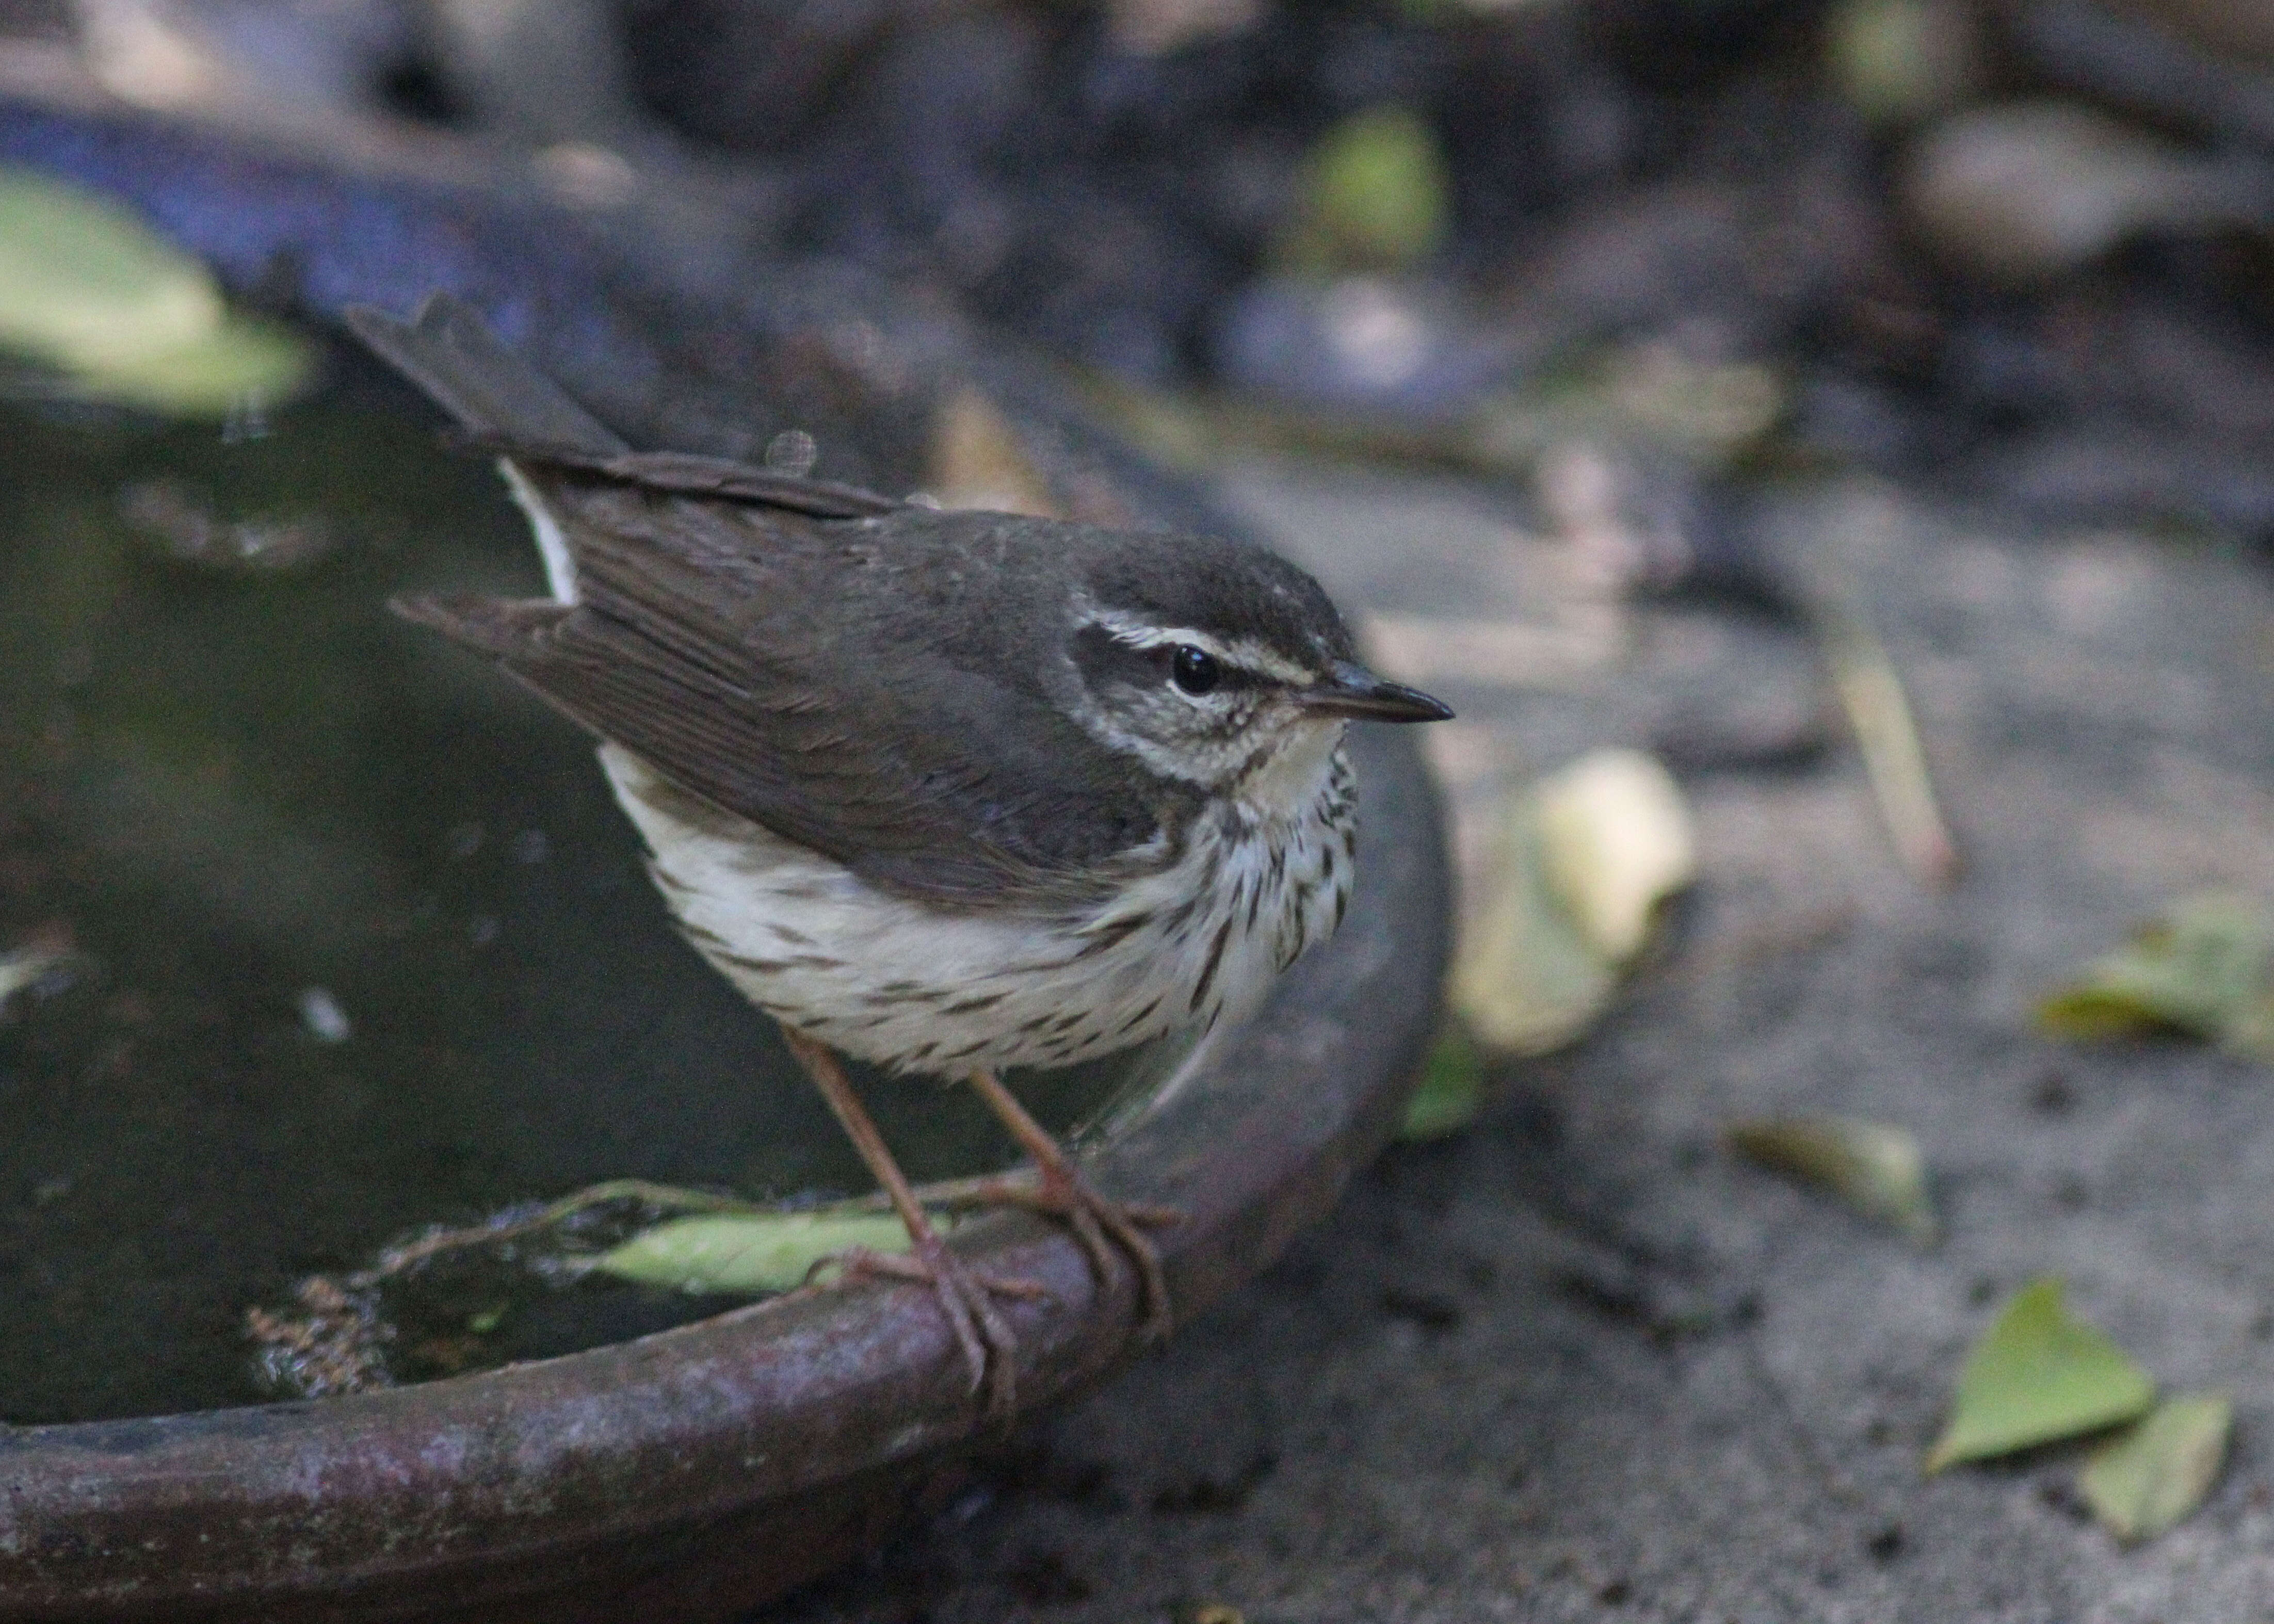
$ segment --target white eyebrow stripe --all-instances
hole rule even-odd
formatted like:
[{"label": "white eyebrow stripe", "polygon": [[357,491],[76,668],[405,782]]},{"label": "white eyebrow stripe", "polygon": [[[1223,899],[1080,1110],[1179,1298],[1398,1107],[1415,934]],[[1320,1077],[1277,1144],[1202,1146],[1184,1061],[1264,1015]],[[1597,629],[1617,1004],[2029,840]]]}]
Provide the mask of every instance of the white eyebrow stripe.
[{"label": "white eyebrow stripe", "polygon": [[1082,623],[1096,625],[1128,647],[1147,649],[1175,644],[1190,644],[1228,664],[1292,686],[1308,687],[1316,680],[1314,673],[1253,639],[1240,638],[1228,641],[1195,628],[1163,627],[1124,612],[1094,605],[1086,609],[1080,618]]}]

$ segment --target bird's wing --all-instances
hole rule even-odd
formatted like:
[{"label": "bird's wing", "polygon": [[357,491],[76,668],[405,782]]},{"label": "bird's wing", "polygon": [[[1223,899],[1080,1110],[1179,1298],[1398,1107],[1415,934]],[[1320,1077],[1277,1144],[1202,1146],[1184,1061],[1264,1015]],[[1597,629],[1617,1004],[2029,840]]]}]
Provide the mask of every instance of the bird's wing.
[{"label": "bird's wing", "polygon": [[[397,611],[489,655],[574,720],[631,751],[683,789],[840,862],[886,890],[945,906],[1001,900],[1006,893],[1056,901],[1094,894],[1160,826],[1163,814],[1098,760],[1095,743],[1040,698],[945,658],[864,612],[852,586],[855,520],[907,509],[873,492],[682,453],[636,453],[452,299],[437,295],[409,323],[365,309],[348,313],[356,332],[437,400],[476,441],[499,448],[523,470],[576,564],[576,604],[426,595],[396,600]],[[879,537],[868,550],[876,568],[894,568],[890,543]]]},{"label": "bird's wing", "polygon": [[[398,600],[398,610],[488,654],[574,720],[634,753],[683,790],[840,862],[880,888],[938,906],[957,906],[1020,898],[1043,906],[1092,898],[1124,875],[1165,814],[1097,762],[1096,747],[1046,703],[915,646],[893,645],[831,581],[836,550],[788,532],[811,521],[619,490],[565,507],[561,518],[580,568],[578,605],[433,597]],[[778,553],[754,545],[749,528],[782,526]]]},{"label": "bird's wing", "polygon": [[663,493],[689,495],[779,508],[822,519],[871,516],[894,511],[907,504],[861,487],[718,457],[680,452],[625,452],[610,455],[492,433],[460,437],[471,447],[498,451],[523,467],[578,474]]},{"label": "bird's wing", "polygon": [[364,342],[420,387],[473,436],[500,436],[602,458],[630,453],[630,447],[573,400],[557,383],[497,340],[474,312],[449,294],[435,293],[408,322],[369,306],[349,306],[342,318]]}]

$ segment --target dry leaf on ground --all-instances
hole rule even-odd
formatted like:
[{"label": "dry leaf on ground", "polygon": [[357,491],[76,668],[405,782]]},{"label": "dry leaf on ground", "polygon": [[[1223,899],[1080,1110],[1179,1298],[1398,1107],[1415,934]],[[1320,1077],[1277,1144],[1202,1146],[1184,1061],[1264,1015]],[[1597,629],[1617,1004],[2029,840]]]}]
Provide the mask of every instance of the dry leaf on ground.
[{"label": "dry leaf on ground", "polygon": [[1740,1122],[1727,1129],[1730,1147],[1751,1162],[1826,1189],[1866,1216],[1894,1225],[1922,1246],[1932,1244],[1939,1231],[1928,1192],[1924,1161],[1915,1135],[1894,1125],[1844,1117],[1823,1116]]},{"label": "dry leaf on ground", "polygon": [[1050,487],[1050,482],[1028,453],[1013,424],[987,396],[973,387],[962,386],[946,395],[938,406],[932,431],[930,491],[940,506],[951,509],[980,509],[1056,518],[1067,516]]},{"label": "dry leaf on ground", "polygon": [[2237,1051],[2274,1060],[2274,910],[2257,899],[2228,892],[2211,892],[2182,900],[2121,949],[2090,961],[2074,983],[2044,998],[2036,1010],[2037,1025],[2050,1035],[2076,1039],[2100,1039],[2176,1030],[2218,1041]]}]

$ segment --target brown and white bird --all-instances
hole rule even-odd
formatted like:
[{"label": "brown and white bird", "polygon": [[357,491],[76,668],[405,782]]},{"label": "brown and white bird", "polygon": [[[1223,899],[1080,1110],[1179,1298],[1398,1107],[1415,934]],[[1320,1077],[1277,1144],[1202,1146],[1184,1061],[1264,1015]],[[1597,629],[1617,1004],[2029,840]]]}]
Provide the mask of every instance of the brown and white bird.
[{"label": "brown and white bird", "polygon": [[600,739],[599,761],[651,853],[651,873],[689,941],[781,1027],[908,1228],[913,1254],[862,1265],[929,1282],[993,1410],[1009,1410],[1014,1339],[990,1295],[1032,1293],[1029,1284],[984,1278],[942,1244],[834,1056],[969,1082],[1037,1163],[1036,1183],[999,1183],[1000,1195],[1066,1218],[1103,1275],[1117,1243],[1137,1265],[1149,1331],[1169,1327],[1168,1289],[1146,1225],[1174,1219],[1107,1201],[998,1079],[1003,1067],[1063,1065],[1251,1012],[1280,970],[1336,929],[1351,893],[1356,847],[1355,781],[1342,744],[1348,718],[1425,722],[1451,714],[1440,702],[1367,671],[1336,608],[1307,574],[1253,544],[979,511],[940,511],[852,488],[703,456],[635,451],[451,300],[437,296],[409,323],[365,308],[348,314],[352,328],[490,447],[535,530],[554,598],[524,602],[435,595],[398,600],[397,611],[485,653]]}]

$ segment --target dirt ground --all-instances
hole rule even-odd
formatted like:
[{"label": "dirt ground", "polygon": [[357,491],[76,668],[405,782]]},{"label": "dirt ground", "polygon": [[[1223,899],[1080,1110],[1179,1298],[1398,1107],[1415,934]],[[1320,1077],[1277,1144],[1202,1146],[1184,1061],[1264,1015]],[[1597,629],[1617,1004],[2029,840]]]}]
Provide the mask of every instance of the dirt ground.
[{"label": "dirt ground", "polygon": [[[2266,1070],[2187,1044],[2064,1047],[2029,1032],[2032,998],[2172,896],[2204,884],[2266,885],[2274,870],[2274,588],[2263,559],[2169,536],[2037,533],[1880,487],[1848,483],[1774,496],[1748,523],[1771,555],[1846,573],[1903,671],[1968,870],[1954,891],[1932,895],[1894,861],[1854,753],[1837,739],[1808,749],[1820,704],[1805,642],[1765,623],[1645,608],[1629,624],[1631,654],[1509,687],[1446,637],[1413,643],[1465,718],[1440,741],[1441,764],[1471,820],[1494,788],[1600,742],[1692,747],[1716,727],[1796,729],[1790,751],[1691,750],[1705,876],[1661,952],[1606,1026],[1570,1052],[1508,1068],[1498,1103],[1462,1138],[1393,1151],[1258,1284],[1078,1408],[1033,1422],[948,1513],[847,1575],[764,1614],[764,1622],[1201,1620],[1218,1603],[1255,1624],[1572,1619],[2162,1624],[2274,1618],[2274,1122]],[[2230,1391],[2239,1417],[2230,1462],[2204,1508],[2152,1545],[2122,1551],[2082,1513],[2071,1449],[1921,1477],[1962,1352],[2014,1287],[2046,1273],[2167,1386]],[[1233,467],[1222,493],[1269,524],[1355,607],[1409,617],[1574,623],[1536,590],[1555,557],[1474,487],[1260,462]],[[1843,1112],[1909,1126],[1925,1146],[1946,1238],[1928,1252],[1728,1156],[1718,1136],[1729,1119],[1792,1111]]]}]

